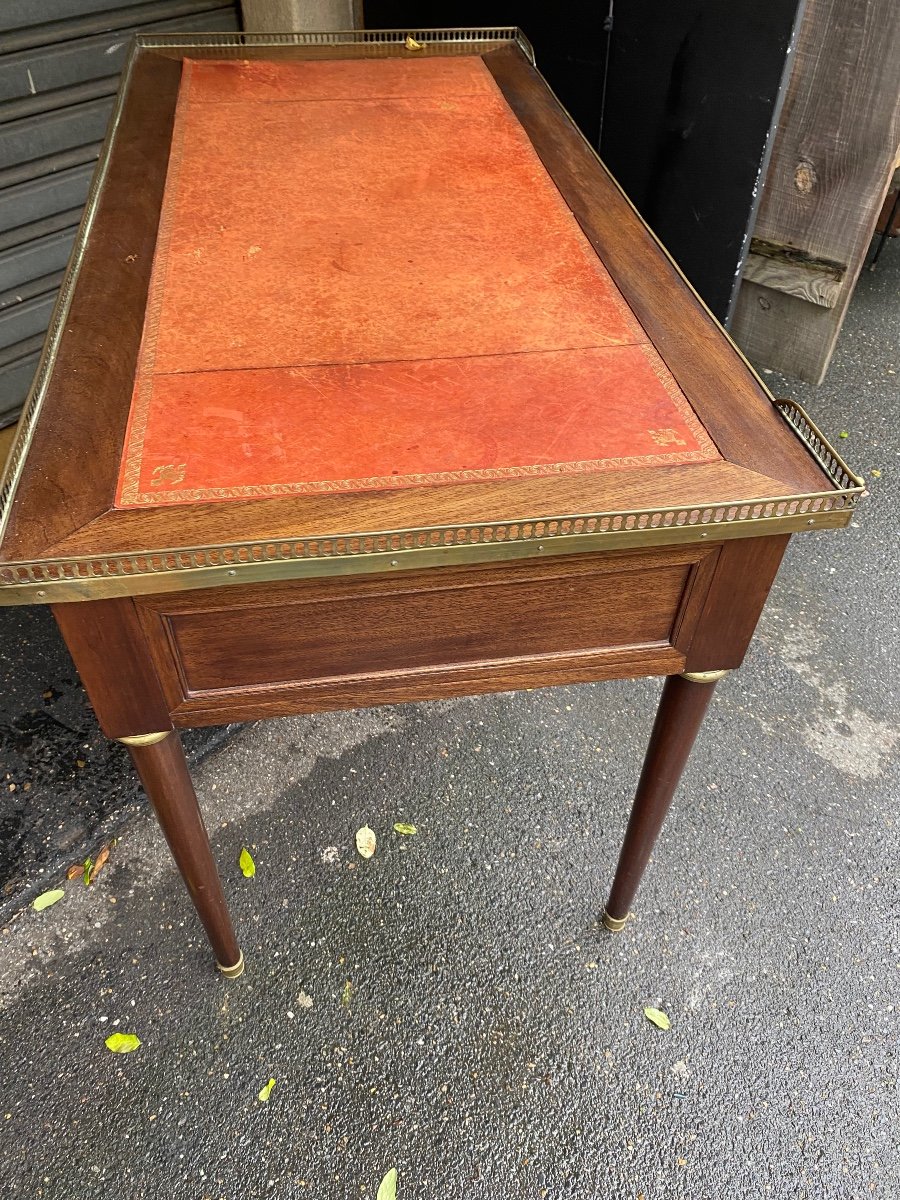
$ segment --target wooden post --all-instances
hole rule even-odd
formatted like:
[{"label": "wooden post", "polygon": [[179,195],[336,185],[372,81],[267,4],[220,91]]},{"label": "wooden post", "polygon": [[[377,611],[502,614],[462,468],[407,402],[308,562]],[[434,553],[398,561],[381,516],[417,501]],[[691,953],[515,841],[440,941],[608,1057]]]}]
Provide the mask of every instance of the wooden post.
[{"label": "wooden post", "polygon": [[360,28],[362,24],[361,0],[240,0],[245,32],[340,31]]},{"label": "wooden post", "polygon": [[900,25],[896,0],[807,0],[796,51],[796,59],[764,184],[751,250],[731,324],[732,335],[751,361],[818,384],[824,376],[873,233],[890,178],[900,138]]}]

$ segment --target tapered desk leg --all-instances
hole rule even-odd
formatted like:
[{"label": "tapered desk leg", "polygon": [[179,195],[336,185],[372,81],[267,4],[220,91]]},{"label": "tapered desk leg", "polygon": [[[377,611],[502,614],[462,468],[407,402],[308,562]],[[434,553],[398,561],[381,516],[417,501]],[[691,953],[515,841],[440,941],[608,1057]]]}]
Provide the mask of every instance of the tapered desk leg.
[{"label": "tapered desk leg", "polygon": [[612,888],[602,919],[607,929],[617,932],[624,927],[633,900],[714,690],[715,684],[727,671],[715,671],[673,676],[666,680],[624,840]]},{"label": "tapered desk leg", "polygon": [[128,748],[172,853],[214,950],[220,971],[232,979],[243,973],[244,961],[236,940],[223,891],[179,736],[174,732],[119,738]]}]

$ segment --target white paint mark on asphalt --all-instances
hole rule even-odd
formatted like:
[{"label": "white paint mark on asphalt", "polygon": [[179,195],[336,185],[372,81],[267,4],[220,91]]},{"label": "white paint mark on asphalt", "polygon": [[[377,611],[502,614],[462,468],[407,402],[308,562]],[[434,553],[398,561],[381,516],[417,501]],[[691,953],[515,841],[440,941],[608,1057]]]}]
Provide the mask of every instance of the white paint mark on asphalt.
[{"label": "white paint mark on asphalt", "polygon": [[900,732],[892,725],[871,716],[854,704],[847,683],[830,672],[826,674],[818,664],[830,662],[825,637],[799,619],[795,613],[782,610],[771,603],[763,618],[761,637],[774,647],[777,654],[815,694],[816,702],[800,732],[806,746],[843,774],[869,780],[877,779],[900,743]]}]

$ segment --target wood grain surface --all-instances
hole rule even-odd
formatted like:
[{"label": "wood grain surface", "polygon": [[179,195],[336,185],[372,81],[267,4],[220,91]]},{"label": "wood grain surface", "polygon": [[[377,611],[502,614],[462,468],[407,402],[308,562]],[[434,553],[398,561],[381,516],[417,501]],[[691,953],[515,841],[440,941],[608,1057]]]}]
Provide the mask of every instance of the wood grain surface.
[{"label": "wood grain surface", "polygon": [[110,509],[127,418],[123,397],[132,393],[181,69],[177,61],[141,54],[135,64],[99,207],[93,222],[72,303],[0,552],[5,559],[39,557],[49,545],[80,529]]},{"label": "wood grain surface", "polygon": [[223,888],[212,853],[209,840],[179,736],[173,732],[162,741],[149,746],[129,747],[129,751],[179,870],[212,946],[218,963],[229,968],[238,963],[240,952],[229,914]]},{"label": "wood grain surface", "polygon": [[670,806],[683,771],[715,689],[715,684],[694,682],[675,676],[666,680],[650,740],[606,909],[608,916],[617,922],[626,918]]},{"label": "wood grain surface", "polygon": [[132,599],[127,598],[52,605],[52,610],[104,733],[111,738],[161,732],[172,728],[167,703],[149,655],[149,650]]},{"label": "wood grain surface", "polygon": [[678,670],[685,660],[721,549],[706,546],[553,558],[545,561],[439,569],[395,575],[302,581],[140,599],[136,605],[167,700],[177,722],[195,723],[491,691]]},{"label": "wood grain surface", "polygon": [[734,462],[609,472],[587,477],[518,480],[355,495],[240,501],[225,505],[187,504],[161,510],[113,511],[116,477],[138,349],[180,67],[177,59],[145,51],[138,58],[103,194],[72,303],[57,363],[0,552],[0,560],[12,561],[77,554],[112,554],[176,546],[221,545],[256,538],[279,538],[634,509],[831,490],[829,482],[771,406],[768,398],[569,122],[518,48],[487,54],[484,59],[579,222],[722,452]]},{"label": "wood grain surface", "polygon": [[742,283],[732,323],[733,336],[752,360],[815,384],[822,381],[874,229],[900,141],[900,17],[896,0],[807,0],[795,54],[795,61],[776,135],[754,230],[756,237],[813,256],[846,264],[839,291],[828,306],[767,285],[751,272]]},{"label": "wood grain surface", "polygon": [[765,389],[747,368],[740,355],[657,242],[546,87],[540,75],[513,50],[506,48],[485,54],[485,60],[553,178],[606,267],[722,453],[730,461],[771,476],[800,491],[821,489],[824,477],[809,456],[797,453],[796,440],[775,412]]}]

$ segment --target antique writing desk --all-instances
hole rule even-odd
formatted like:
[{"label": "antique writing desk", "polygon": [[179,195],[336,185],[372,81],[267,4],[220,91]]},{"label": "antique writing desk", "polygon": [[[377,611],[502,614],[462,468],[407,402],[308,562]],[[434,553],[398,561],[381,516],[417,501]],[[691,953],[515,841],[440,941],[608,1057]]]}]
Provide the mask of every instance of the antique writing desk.
[{"label": "antique writing desk", "polygon": [[0,493],[0,603],[50,603],[105,733],[127,744],[225,975],[244,967],[177,733],[182,726],[635,675],[668,675],[604,921],[621,928],[717,678],[740,664],[791,532],[847,524],[863,487],[794,404],[774,402],[654,239],[542,81],[517,30],[137,39],[42,362]]}]

